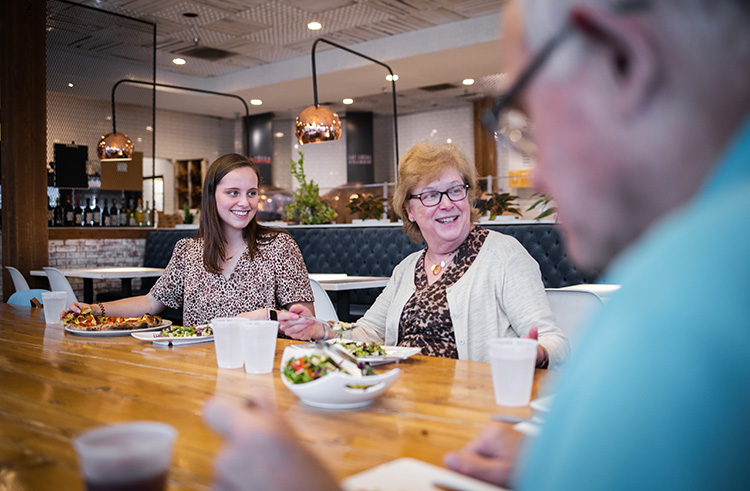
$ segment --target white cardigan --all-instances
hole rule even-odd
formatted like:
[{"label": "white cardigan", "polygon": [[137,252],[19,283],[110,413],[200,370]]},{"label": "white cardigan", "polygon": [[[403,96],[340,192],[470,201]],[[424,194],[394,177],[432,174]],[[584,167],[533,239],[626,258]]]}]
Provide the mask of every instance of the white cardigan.
[{"label": "white cardigan", "polygon": [[[533,327],[538,327],[540,343],[548,350],[551,368],[567,358],[569,348],[567,340],[555,323],[544,289],[538,264],[515,238],[491,230],[474,262],[460,279],[446,290],[459,359],[489,362],[487,344],[490,339],[501,337],[523,337]],[[359,327],[343,334],[346,338],[361,341],[374,341],[388,345],[397,345],[401,313],[406,303],[415,291],[414,272],[421,250],[409,255],[395,268],[388,284],[372,306],[357,323]]]}]

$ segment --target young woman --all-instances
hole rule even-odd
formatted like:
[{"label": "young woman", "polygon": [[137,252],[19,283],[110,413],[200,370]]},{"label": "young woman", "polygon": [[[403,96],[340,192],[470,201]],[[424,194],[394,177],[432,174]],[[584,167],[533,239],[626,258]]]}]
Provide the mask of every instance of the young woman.
[{"label": "young woman", "polygon": [[130,317],[147,313],[158,314],[166,307],[183,308],[184,325],[202,325],[216,317],[239,316],[255,319],[269,319],[269,309],[293,308],[304,315],[313,315],[313,295],[309,283],[308,274],[299,248],[287,232],[259,225],[256,218],[260,172],[257,165],[246,157],[236,154],[227,154],[214,161],[209,168],[204,181],[199,230],[196,237],[182,239],[176,244],[170,261],[165,271],[148,294],[110,302],[93,304],[71,303],[69,309],[78,312],[88,307],[97,315]]}]

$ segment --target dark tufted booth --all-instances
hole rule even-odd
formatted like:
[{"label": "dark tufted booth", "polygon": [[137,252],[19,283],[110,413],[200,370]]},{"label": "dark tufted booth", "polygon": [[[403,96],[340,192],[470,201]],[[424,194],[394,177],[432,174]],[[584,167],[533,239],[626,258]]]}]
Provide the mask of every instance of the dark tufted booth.
[{"label": "dark tufted booth", "polygon": [[[401,226],[382,226],[364,227],[331,225],[327,226],[291,226],[286,229],[299,245],[310,273],[343,273],[360,276],[390,276],[394,267],[410,253],[423,248],[425,244],[415,244],[404,234]],[[580,271],[568,260],[559,228],[553,224],[545,223],[484,225],[489,229],[513,236],[526,248],[539,264],[545,287],[552,288],[595,281],[597,275]],[[169,261],[174,246],[180,238],[195,236],[196,230],[162,229],[151,232],[147,237],[144,266],[153,267],[165,267]],[[359,314],[372,304],[381,289],[351,291],[350,299],[353,314]],[[133,294],[146,293],[153,283],[153,278],[150,282],[144,281],[144,290]]]}]

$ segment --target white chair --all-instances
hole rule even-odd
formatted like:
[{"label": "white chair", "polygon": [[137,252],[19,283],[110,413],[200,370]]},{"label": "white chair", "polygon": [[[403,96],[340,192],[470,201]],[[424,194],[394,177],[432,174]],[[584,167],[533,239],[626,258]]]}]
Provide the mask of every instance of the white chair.
[{"label": "white chair", "polygon": [[16,292],[25,290],[29,290],[30,288],[27,282],[20,271],[15,268],[10,266],[6,266],[6,268],[10,274],[15,287]]},{"label": "white chair", "polygon": [[50,285],[52,291],[66,291],[68,294],[68,304],[78,301],[77,297],[72,288],[67,278],[58,269],[50,267],[42,267],[48,278]]},{"label": "white chair", "polygon": [[547,298],[556,321],[556,325],[560,328],[571,343],[575,342],[581,328],[585,325],[588,320],[602,305],[602,299],[597,295],[588,291],[557,289],[546,289]]},{"label": "white chair", "polygon": [[334,306],[327,293],[319,282],[313,279],[310,279],[310,283],[314,296],[314,302],[315,316],[318,318],[328,320],[337,321],[339,320]]}]

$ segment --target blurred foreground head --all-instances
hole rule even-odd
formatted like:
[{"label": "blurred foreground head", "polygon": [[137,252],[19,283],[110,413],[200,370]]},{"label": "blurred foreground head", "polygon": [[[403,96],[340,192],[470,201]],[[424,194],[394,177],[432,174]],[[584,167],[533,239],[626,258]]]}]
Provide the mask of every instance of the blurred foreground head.
[{"label": "blurred foreground head", "polygon": [[536,178],[538,187],[554,196],[573,258],[584,267],[602,268],[664,215],[689,201],[700,188],[750,111],[750,0],[510,0],[503,16],[502,56],[512,84],[522,78],[532,64],[538,64],[509,103],[529,116],[538,148]]}]

